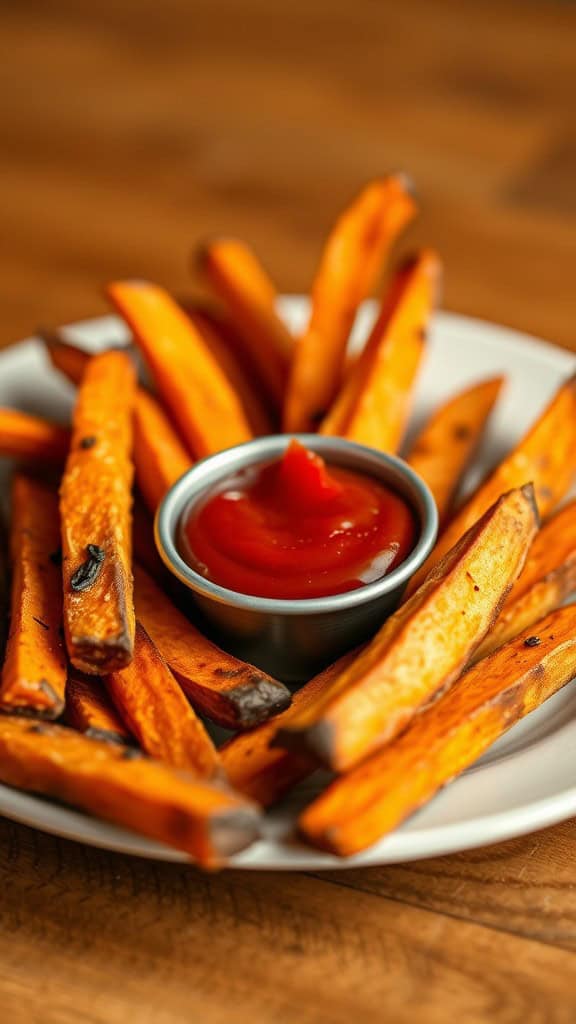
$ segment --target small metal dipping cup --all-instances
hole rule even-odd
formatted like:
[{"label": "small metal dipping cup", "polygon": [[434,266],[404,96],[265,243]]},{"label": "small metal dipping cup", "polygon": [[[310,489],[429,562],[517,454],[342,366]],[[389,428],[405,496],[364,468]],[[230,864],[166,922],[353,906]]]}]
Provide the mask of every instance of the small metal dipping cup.
[{"label": "small metal dipping cup", "polygon": [[[400,459],[340,438],[304,434],[266,436],[218,453],[201,461],[179,479],[166,495],[157,513],[155,526],[156,542],[161,556],[166,565],[188,590],[192,601],[204,620],[204,627],[214,641],[237,656],[259,667],[285,682],[295,684],[306,680],[343,653],[370,638],[399,603],[405,586],[430,553],[437,535],[438,517],[434,499],[426,484]],[[234,592],[205,578],[188,565],[179,551],[181,523],[196,503],[204,498],[226,479],[255,464],[262,465],[280,458],[293,436],[328,462],[378,479],[404,497],[413,508],[418,524],[418,536],[414,547],[406,559],[387,575],[358,589],[329,596],[298,600],[274,599]]]}]

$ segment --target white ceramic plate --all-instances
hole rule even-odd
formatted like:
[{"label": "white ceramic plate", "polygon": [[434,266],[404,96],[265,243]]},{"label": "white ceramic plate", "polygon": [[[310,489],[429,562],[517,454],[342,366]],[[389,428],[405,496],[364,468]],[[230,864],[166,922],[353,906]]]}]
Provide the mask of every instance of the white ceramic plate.
[{"label": "white ceramic plate", "polygon": [[[234,867],[248,869],[292,869],[315,870],[413,860],[491,843],[535,830],[576,815],[576,680],[502,738],[477,764],[393,834],[360,855],[344,861],[305,847],[290,835],[295,810],[320,789],[321,779],[314,776],[268,818],[263,839],[231,862]],[[561,379],[576,368],[576,357],[523,334],[446,312],[435,320],[427,362],[420,379],[412,430],[433,405],[466,384],[498,372],[508,375],[509,383],[479,457],[479,466],[484,469],[521,435],[549,399]],[[41,799],[0,785],[0,814],[39,829],[105,848],[165,860],[185,860],[185,855]],[[48,368],[40,345],[32,339],[0,353],[0,402],[60,418],[67,416],[73,390]],[[120,322],[109,317],[70,327],[70,336],[92,350],[126,338]],[[303,298],[283,298],[280,307],[292,327],[302,326],[308,306]],[[367,304],[357,324],[357,338],[363,337],[373,309]],[[0,466],[0,490],[6,490],[6,466]]]}]

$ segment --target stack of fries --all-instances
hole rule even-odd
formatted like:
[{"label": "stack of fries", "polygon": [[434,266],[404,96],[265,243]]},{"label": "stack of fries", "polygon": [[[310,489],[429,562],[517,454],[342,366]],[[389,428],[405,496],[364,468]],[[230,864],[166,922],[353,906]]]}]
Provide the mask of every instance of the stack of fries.
[{"label": "stack of fries", "polygon": [[[138,384],[130,350],[110,350],[91,357],[54,331],[43,338],[52,365],[78,387],[71,430],[10,409],[0,410],[0,454],[19,459],[12,482],[10,559],[0,559],[1,598],[11,610],[0,689],[0,782],[56,798],[185,851],[200,865],[214,868],[258,838],[264,811],[320,765],[332,769],[334,779],[294,823],[304,840],[342,856],[360,851],[394,828],[481,755],[504,732],[576,674],[576,606],[562,606],[576,584],[576,519],[573,501],[563,505],[576,471],[576,379],[566,381],[529,432],[460,507],[456,497],[500,392],[502,378],[481,381],[436,409],[405,457],[429,485],[437,501],[442,528],[437,546],[411,585],[404,603],[363,649],[345,655],[292,696],[281,682],[213,645],[176,604],[171,582],[154,549],[150,520],[164,494],[195,460],[264,433],[320,430],[396,454],[406,433],[412,395],[439,289],[440,261],[429,249],[410,256],[393,276],[365,347],[355,360],[346,351],[356,313],[417,205],[402,175],[370,183],[336,222],[324,250],[312,291],[309,325],[297,340],[276,314],[276,291],[252,251],[236,240],[216,240],[198,251],[195,267],[216,305],[180,307],[162,288],[145,282],[117,281],[107,291],[128,326],[154,381],[154,394]],[[236,734],[217,750],[203,722],[206,718]]]}]

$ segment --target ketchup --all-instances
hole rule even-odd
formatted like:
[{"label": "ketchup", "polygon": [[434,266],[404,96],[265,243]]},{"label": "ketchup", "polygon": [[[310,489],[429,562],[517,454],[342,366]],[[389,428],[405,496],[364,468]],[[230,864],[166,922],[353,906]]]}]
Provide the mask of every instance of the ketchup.
[{"label": "ketchup", "polygon": [[328,466],[322,458],[293,440],[279,460],[239,472],[191,510],[182,527],[182,554],[196,571],[215,583],[240,593],[271,598],[300,599],[326,596],[356,589],[383,577],[406,557],[415,543],[416,527],[413,511],[403,498],[373,477],[333,465]]}]

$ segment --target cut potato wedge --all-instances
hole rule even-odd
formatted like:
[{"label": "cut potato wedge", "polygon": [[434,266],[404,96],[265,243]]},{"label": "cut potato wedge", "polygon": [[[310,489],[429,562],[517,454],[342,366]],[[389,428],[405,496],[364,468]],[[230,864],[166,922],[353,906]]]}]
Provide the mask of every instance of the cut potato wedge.
[{"label": "cut potato wedge", "polygon": [[416,718],[402,735],[346,775],[338,779],[305,810],[299,821],[300,832],[311,843],[343,857],[363,850],[394,829],[445,785],[478,759],[499,737],[573,678],[576,673],[576,606],[555,611],[533,627],[539,643],[534,644],[531,630],[525,632],[465,673],[448,694]]},{"label": "cut potato wedge", "polygon": [[494,621],[507,594],[520,572],[539,523],[531,485],[502,496],[450,551],[408,603],[404,604],[385,624],[356,660],[280,731],[276,742],[291,749],[306,749],[335,771],[345,771],[403,730],[413,716],[450,686],[460,673]]}]

